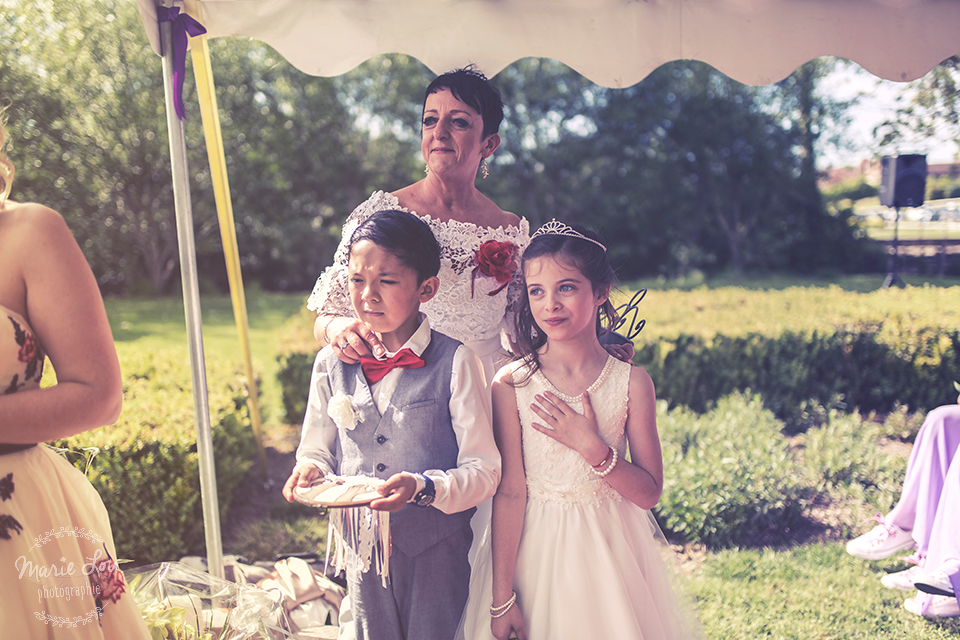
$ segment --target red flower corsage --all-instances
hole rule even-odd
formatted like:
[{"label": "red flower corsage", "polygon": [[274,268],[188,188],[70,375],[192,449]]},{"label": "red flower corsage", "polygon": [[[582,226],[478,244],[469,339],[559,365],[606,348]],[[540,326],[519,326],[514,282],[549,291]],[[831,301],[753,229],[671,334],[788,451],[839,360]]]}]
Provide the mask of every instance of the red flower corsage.
[{"label": "red flower corsage", "polygon": [[25,364],[37,359],[37,354],[38,348],[36,339],[32,334],[26,333],[22,344],[18,353],[18,361]]},{"label": "red flower corsage", "polygon": [[108,601],[115,603],[119,601],[122,595],[126,590],[126,585],[124,577],[117,564],[107,552],[105,559],[101,560],[99,550],[95,554],[94,562],[90,565],[89,581],[98,609],[102,610],[104,605]]},{"label": "red flower corsage", "polygon": [[515,243],[490,240],[480,245],[474,258],[474,267],[471,277],[471,297],[474,293],[474,283],[478,270],[481,274],[495,279],[501,286],[488,293],[489,296],[494,296],[501,292],[509,283],[517,268],[517,256],[519,248]]}]

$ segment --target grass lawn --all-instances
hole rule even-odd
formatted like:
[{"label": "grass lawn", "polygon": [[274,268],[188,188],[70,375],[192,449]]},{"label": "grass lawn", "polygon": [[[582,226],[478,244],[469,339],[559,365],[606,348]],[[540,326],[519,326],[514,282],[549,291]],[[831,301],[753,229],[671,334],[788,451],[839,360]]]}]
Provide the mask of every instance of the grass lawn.
[{"label": "grass lawn", "polygon": [[880,583],[881,576],[905,567],[894,559],[871,562],[848,556],[842,542],[808,544],[783,550],[726,550],[707,554],[701,569],[692,580],[693,591],[697,597],[700,616],[708,638],[719,640],[766,638],[806,640],[813,639],[833,640],[891,638],[921,640],[956,638],[960,633],[960,619],[926,620],[902,609],[903,600],[915,593],[885,589]]},{"label": "grass lawn", "polygon": [[[766,638],[777,639],[814,639],[899,638],[921,640],[960,637],[960,620],[927,621],[904,611],[901,602],[913,593],[888,591],[878,581],[883,574],[901,569],[896,560],[868,562],[846,555],[842,542],[802,544],[782,550],[760,549],[708,551],[690,575],[689,585],[698,602],[699,613],[708,638],[715,640]],[[185,367],[187,351],[182,299],[173,297],[160,299],[107,299],[106,305],[118,350],[139,346],[154,349],[183,349]],[[262,379],[261,402],[266,426],[280,429],[281,406],[275,374],[276,329],[303,306],[306,293],[285,294],[250,291],[247,298],[254,363]],[[324,532],[299,519],[300,513],[273,511],[258,525],[245,532],[250,553],[269,557],[270,549],[288,543],[300,548],[314,544]],[[207,353],[240,361],[240,354],[229,296],[222,295],[201,297],[205,349]],[[815,282],[779,276],[762,279],[720,279],[707,283],[638,283],[652,288],[741,287],[754,290],[835,284],[848,291],[872,291],[880,287],[882,275]],[[960,281],[926,281],[933,286],[957,286]],[[925,281],[907,278],[909,283],[919,285]]]},{"label": "grass lawn", "polygon": [[[156,349],[182,349],[187,367],[187,337],[184,316],[183,300],[180,296],[148,299],[107,298],[105,304],[118,352],[129,347]],[[260,403],[263,424],[276,423],[283,418],[279,386],[276,380],[276,341],[275,330],[304,306],[307,293],[286,294],[250,291],[245,294],[247,306],[251,351],[254,368],[261,380]],[[204,353],[242,363],[239,339],[229,295],[201,296]]]},{"label": "grass lawn", "polygon": [[960,239],[960,225],[948,227],[939,227],[929,223],[902,222],[896,227],[871,227],[867,229],[868,236],[874,240],[889,241],[894,239],[895,231],[899,240],[955,240]]}]

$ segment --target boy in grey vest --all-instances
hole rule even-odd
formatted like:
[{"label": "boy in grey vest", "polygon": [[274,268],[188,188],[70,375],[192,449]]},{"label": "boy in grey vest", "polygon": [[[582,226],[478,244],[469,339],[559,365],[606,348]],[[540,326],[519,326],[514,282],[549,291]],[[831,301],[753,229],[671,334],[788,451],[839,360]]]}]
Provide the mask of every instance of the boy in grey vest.
[{"label": "boy in grey vest", "polygon": [[[361,223],[353,233],[349,249],[348,290],[359,322],[375,333],[388,351],[378,359],[365,357],[358,364],[346,364],[337,357],[344,345],[331,344],[317,353],[295,467],[282,492],[292,501],[298,487],[306,487],[328,474],[386,479],[369,508],[384,515],[389,511],[389,535],[379,539],[383,556],[378,564],[377,549],[358,542],[356,529],[374,523],[370,530],[377,536],[376,519],[366,507],[355,508],[350,516],[334,512],[331,521],[350,531],[337,531],[338,541],[352,540],[345,554],[347,584],[355,615],[357,640],[448,640],[454,637],[467,596],[470,569],[467,559],[472,540],[470,522],[475,506],[493,495],[500,478],[500,456],[493,438],[489,400],[479,358],[462,343],[430,329],[428,320],[418,309],[438,292],[439,247],[428,225],[416,215],[399,211],[381,211]],[[385,575],[370,570],[379,565]]]}]

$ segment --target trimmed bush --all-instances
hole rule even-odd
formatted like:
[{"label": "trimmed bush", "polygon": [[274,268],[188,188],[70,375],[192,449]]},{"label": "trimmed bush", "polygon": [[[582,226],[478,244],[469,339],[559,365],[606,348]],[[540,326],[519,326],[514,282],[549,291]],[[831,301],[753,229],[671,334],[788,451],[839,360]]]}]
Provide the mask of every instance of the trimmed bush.
[{"label": "trimmed bush", "polygon": [[[829,496],[833,500],[861,505],[865,503],[872,506],[871,516],[874,512],[886,513],[893,507],[899,497],[905,475],[906,459],[884,454],[879,447],[882,434],[893,427],[862,420],[859,414],[843,414],[831,411],[825,424],[800,436],[799,443],[803,448],[803,462],[816,494]],[[902,423],[902,415],[890,422]]]},{"label": "trimmed bush", "polygon": [[[960,378],[960,287],[906,287],[858,293],[832,287],[792,287],[781,290],[752,290],[736,287],[682,291],[649,290],[638,314],[648,322],[636,341],[635,362],[648,369],[657,386],[658,397],[705,412],[717,399],[732,392],[750,390],[762,394],[768,407],[792,425],[800,419],[800,408],[809,402],[834,407],[840,402],[850,410],[887,412],[902,404],[917,412],[955,401],[950,382]],[[305,309],[287,321],[280,334],[279,373],[287,422],[300,425],[307,400],[310,371],[318,346],[312,335],[315,314]],[[615,302],[625,302],[632,292],[626,289],[617,293]]]},{"label": "trimmed bush", "polygon": [[308,398],[309,386],[314,359],[320,348],[313,335],[313,327],[317,313],[304,307],[301,311],[287,320],[279,331],[278,341],[279,347],[277,359],[279,364],[277,378],[280,383],[286,424],[302,425]]},{"label": "trimmed bush", "polygon": [[635,358],[636,363],[646,368],[656,382],[658,396],[701,412],[725,394],[748,389],[763,396],[767,406],[783,420],[796,421],[799,409],[808,401],[830,406],[839,396],[849,410],[889,412],[902,403],[915,411],[926,411],[952,401],[952,381],[960,378],[960,330],[953,327],[923,326],[894,321],[828,332],[805,333],[786,331],[774,336],[755,333],[737,337],[715,336],[710,338],[686,335],[641,346]]},{"label": "trimmed bush", "polygon": [[759,397],[750,397],[737,393],[720,399],[709,413],[700,416],[684,406],[668,410],[666,401],[658,401],[657,418],[663,452],[664,476],[663,496],[654,510],[663,528],[686,539],[716,547],[730,546],[765,535],[776,535],[802,516],[805,498],[809,493],[801,465],[781,433],[782,424],[763,404]]},{"label": "trimmed bush", "polygon": [[[90,431],[52,444],[73,450],[99,448],[89,465],[83,458],[75,461],[98,490],[108,510],[119,556],[140,564],[174,560],[189,554],[203,554],[205,549],[194,409],[189,363],[184,351],[125,350],[120,354],[124,381],[124,409],[116,425]],[[206,370],[220,514],[223,518],[234,489],[241,481],[257,449],[246,406],[247,392],[240,368],[207,358]]]}]

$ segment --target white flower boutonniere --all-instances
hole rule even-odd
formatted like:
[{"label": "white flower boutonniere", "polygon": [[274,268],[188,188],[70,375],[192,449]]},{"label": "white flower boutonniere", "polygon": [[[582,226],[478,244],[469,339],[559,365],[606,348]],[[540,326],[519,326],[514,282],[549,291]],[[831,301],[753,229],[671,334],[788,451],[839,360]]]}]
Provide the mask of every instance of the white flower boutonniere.
[{"label": "white flower boutonniere", "polygon": [[338,390],[330,399],[327,410],[327,414],[335,423],[340,428],[348,430],[353,430],[357,425],[360,418],[360,412],[354,404],[351,396],[347,396]]}]

